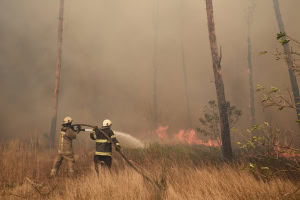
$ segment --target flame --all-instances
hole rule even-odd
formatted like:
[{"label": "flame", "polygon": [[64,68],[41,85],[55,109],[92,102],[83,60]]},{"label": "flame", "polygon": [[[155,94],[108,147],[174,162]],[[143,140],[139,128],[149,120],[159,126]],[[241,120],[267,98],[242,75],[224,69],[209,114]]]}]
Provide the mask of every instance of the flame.
[{"label": "flame", "polygon": [[168,139],[168,133],[167,135],[168,126],[159,126],[156,130],[155,132],[157,136],[158,134],[159,138],[160,138],[164,140]]},{"label": "flame", "polygon": [[[184,144],[197,144],[206,146],[211,147],[220,147],[222,141],[218,140],[210,140],[210,139],[206,142],[198,138],[197,137],[195,130],[191,130],[191,129],[186,130],[182,129],[178,133],[174,134],[174,137],[169,137],[168,130],[169,126],[158,126],[158,127],[155,132],[155,133],[162,141],[170,143],[179,143],[177,142]],[[300,155],[296,153],[291,150],[282,148],[279,143],[279,140],[275,145],[274,149],[277,154],[282,157],[288,158],[292,158],[299,157]]]},{"label": "flame", "polygon": [[213,146],[215,147],[220,146],[217,141],[212,140],[208,140],[208,142],[206,142],[198,138],[197,138],[195,130],[180,130],[179,133],[174,136],[174,139],[175,137],[176,141],[179,141],[183,143],[192,144],[200,144],[206,146]]},{"label": "flame", "polygon": [[300,157],[300,154],[294,152],[293,150],[284,148],[281,145],[280,147],[280,143],[278,140],[275,144],[275,145],[274,149],[278,156],[280,156],[286,158],[291,158]]},{"label": "flame", "polygon": [[177,142],[185,144],[198,144],[211,147],[216,147],[220,146],[220,142],[213,140],[209,140],[206,142],[198,138],[197,138],[195,130],[181,130],[177,133],[175,134],[173,138],[169,139],[168,132],[168,126],[160,126],[156,129],[155,133],[160,139],[165,140],[163,141],[169,140],[169,142]]}]

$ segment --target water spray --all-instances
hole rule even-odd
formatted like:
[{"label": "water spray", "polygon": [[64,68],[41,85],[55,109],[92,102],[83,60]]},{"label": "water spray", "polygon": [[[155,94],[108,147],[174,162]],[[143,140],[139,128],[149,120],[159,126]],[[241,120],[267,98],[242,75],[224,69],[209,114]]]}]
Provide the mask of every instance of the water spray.
[{"label": "water spray", "polygon": [[121,139],[119,140],[122,140],[122,138],[126,140],[128,142],[130,142],[130,147],[135,148],[144,148],[145,145],[139,140],[138,139],[134,137],[129,134],[122,132],[118,131],[114,131],[115,135],[119,136]]}]

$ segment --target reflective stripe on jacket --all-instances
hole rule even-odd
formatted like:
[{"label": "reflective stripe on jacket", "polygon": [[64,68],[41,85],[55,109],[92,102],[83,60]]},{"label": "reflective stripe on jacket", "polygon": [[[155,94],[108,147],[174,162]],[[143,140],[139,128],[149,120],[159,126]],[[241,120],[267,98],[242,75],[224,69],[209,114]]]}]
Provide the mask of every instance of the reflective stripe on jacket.
[{"label": "reflective stripe on jacket", "polygon": [[76,139],[76,132],[74,131],[69,127],[62,126],[61,131],[59,139],[58,149],[58,153],[63,154],[73,154],[72,141],[74,139]]},{"label": "reflective stripe on jacket", "polygon": [[[95,155],[108,156],[112,156],[112,144],[99,130],[95,130],[97,131],[90,133],[90,137],[91,139],[96,141],[96,150]],[[114,132],[108,127],[102,127],[101,130],[105,132],[107,136],[111,138],[113,142],[117,145],[120,145],[114,134]]]}]

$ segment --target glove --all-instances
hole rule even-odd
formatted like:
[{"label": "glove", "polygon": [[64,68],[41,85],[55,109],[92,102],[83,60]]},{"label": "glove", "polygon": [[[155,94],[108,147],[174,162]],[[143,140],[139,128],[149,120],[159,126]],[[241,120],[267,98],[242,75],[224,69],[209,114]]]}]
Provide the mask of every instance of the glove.
[{"label": "glove", "polygon": [[98,126],[94,126],[93,131],[96,131],[98,128]]},{"label": "glove", "polygon": [[121,150],[121,146],[119,145],[116,146],[116,151],[120,151]]},{"label": "glove", "polygon": [[77,127],[77,131],[76,129],[77,133],[78,134],[81,130],[81,126],[79,124]]}]

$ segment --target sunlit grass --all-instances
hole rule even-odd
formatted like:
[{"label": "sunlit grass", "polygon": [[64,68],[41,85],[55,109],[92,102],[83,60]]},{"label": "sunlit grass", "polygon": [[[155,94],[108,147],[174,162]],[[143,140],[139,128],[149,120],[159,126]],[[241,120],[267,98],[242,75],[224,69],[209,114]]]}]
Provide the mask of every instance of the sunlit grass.
[{"label": "sunlit grass", "polygon": [[[146,180],[127,165],[115,151],[113,165],[111,172],[107,171],[103,171],[99,177],[95,174],[93,167],[93,148],[91,147],[90,153],[81,153],[80,148],[77,148],[76,163],[75,167],[76,171],[76,176],[71,178],[65,175],[66,169],[66,163],[64,163],[56,179],[49,179],[48,175],[52,164],[52,160],[56,152],[45,149],[37,149],[33,146],[19,141],[12,141],[1,145],[0,180],[0,199],[58,199],[113,199],[144,199],[166,199],[170,200],[195,199],[248,199],[296,199],[291,194],[297,189],[296,185],[288,179],[276,178],[266,182],[255,177],[249,172],[241,169],[238,164],[228,164],[223,161],[218,150],[200,146],[170,145],[150,144],[144,149],[125,149],[124,152],[133,163],[145,172],[157,185],[153,185]],[[43,187],[35,186],[26,181],[26,176],[38,184],[43,184]]]}]

